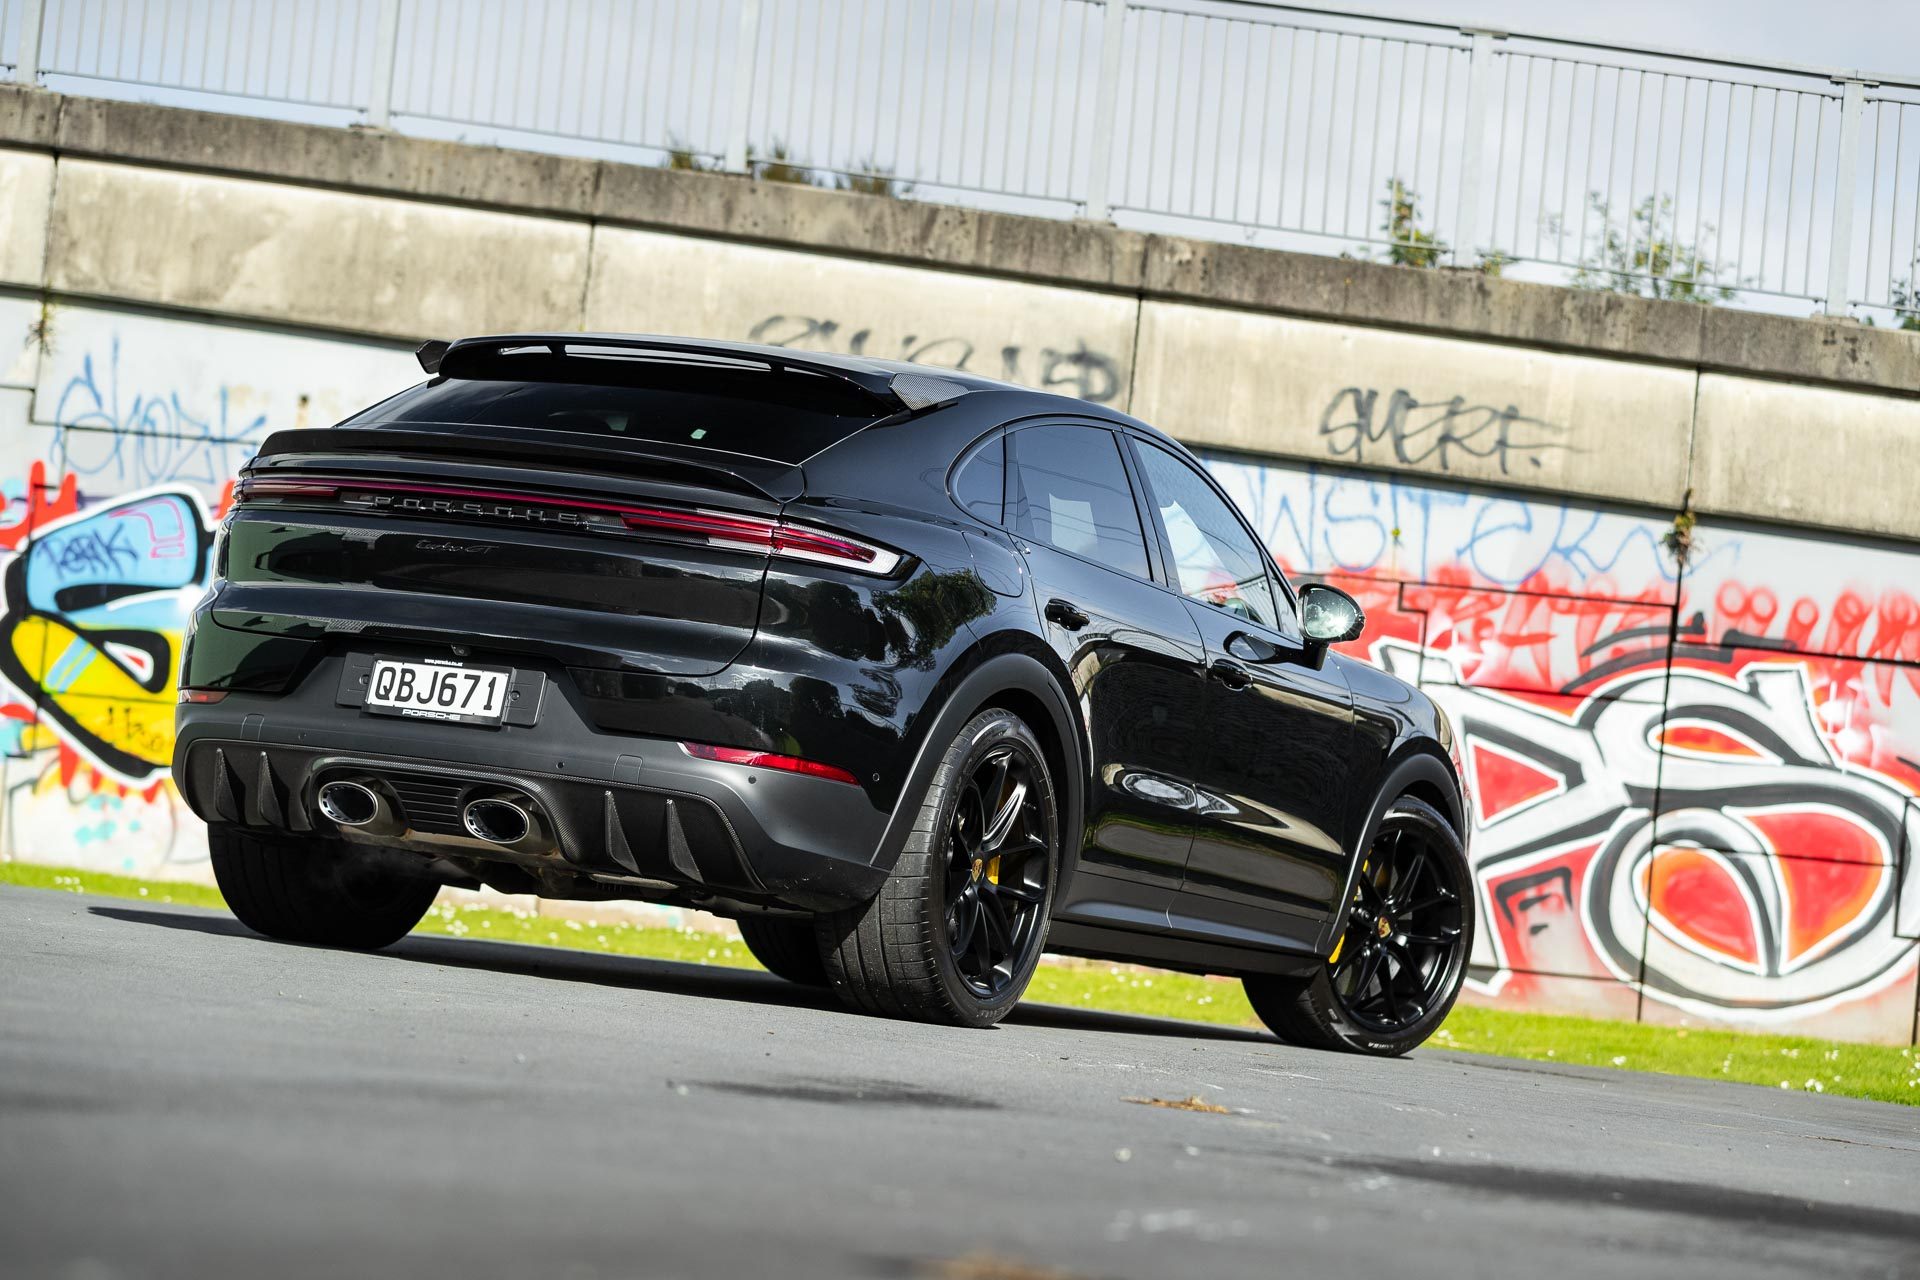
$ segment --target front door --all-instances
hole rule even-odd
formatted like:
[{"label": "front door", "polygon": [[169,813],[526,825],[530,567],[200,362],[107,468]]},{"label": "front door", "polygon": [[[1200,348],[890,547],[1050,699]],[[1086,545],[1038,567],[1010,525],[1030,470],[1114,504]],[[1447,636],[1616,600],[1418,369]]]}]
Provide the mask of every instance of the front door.
[{"label": "front door", "polygon": [[1199,632],[1180,599],[1156,584],[1144,519],[1114,432],[1103,426],[1046,422],[1010,432],[1007,521],[1027,558],[1047,638],[1069,674],[1087,726],[1091,768],[1080,863],[1059,914],[1091,922],[1161,929],[1187,860],[1196,794],[1192,770],[1205,694],[1205,649]]},{"label": "front door", "polygon": [[1198,793],[1194,839],[1172,921],[1176,930],[1223,934],[1251,943],[1312,947],[1342,890],[1347,860],[1340,838],[1347,805],[1352,713],[1351,693],[1336,669],[1318,669],[1309,659],[1290,597],[1257,540],[1211,480],[1184,458],[1143,438],[1132,441],[1151,499],[1164,555],[1205,648],[1209,676],[1195,780]]}]

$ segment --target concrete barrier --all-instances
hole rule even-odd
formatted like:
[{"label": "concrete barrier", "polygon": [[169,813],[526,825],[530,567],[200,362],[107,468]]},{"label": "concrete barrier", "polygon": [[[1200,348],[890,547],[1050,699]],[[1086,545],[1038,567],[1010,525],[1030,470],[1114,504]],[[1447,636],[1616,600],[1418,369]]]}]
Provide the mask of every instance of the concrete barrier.
[{"label": "concrete barrier", "polygon": [[1139,306],[1133,299],[1023,281],[921,268],[622,228],[599,228],[595,234],[592,278],[587,288],[583,326],[589,330],[679,333],[870,355],[957,367],[1126,408],[1132,377],[1132,351]]},{"label": "concrete barrier", "polygon": [[1660,366],[1257,313],[1148,301],[1140,322],[1137,413],[1186,441],[1272,455],[1633,501],[1677,509],[1683,500],[1696,373]]}]

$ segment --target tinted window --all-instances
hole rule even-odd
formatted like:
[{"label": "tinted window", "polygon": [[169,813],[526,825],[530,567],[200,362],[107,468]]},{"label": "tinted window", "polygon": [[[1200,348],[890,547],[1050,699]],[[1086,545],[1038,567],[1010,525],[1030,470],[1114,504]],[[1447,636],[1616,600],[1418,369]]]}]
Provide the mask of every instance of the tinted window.
[{"label": "tinted window", "polygon": [[442,378],[406,391],[349,419],[345,425],[418,422],[495,425],[581,433],[643,443],[677,443],[797,464],[880,417],[879,411],[845,396],[831,379],[815,376],[672,369],[644,363],[574,358],[527,366],[529,372],[548,376],[521,379]]},{"label": "tinted window", "polygon": [[1277,613],[1265,555],[1225,501],[1189,463],[1163,448],[1142,441],[1137,452],[1171,546],[1178,586],[1185,595],[1270,626],[1276,626]]},{"label": "tinted window", "polygon": [[991,524],[1000,525],[1003,520],[1005,465],[1005,436],[997,434],[967,454],[954,474],[952,492],[957,502],[972,515]]},{"label": "tinted window", "polygon": [[1012,493],[1014,529],[1033,540],[1143,578],[1149,576],[1145,545],[1127,474],[1114,436],[1104,429],[1062,425],[1031,428],[1012,434],[1014,481]]}]

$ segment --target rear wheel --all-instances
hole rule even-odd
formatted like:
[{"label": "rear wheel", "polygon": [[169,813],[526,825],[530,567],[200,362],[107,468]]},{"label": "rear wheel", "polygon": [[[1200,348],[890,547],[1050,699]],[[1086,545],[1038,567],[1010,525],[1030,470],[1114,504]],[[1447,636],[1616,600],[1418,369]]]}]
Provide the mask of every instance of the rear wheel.
[{"label": "rear wheel", "polygon": [[218,827],[208,830],[211,861],[218,887],[235,916],[252,930],[277,940],[368,950],[386,947],[407,934],[422,918],[437,896],[439,885],[428,879],[404,875],[361,853],[291,837],[261,838]]},{"label": "rear wheel", "polygon": [[1308,977],[1252,977],[1243,983],[1254,1010],[1277,1036],[1297,1044],[1387,1056],[1402,1055],[1425,1041],[1448,1015],[1463,981],[1474,933],[1470,873],[1462,843],[1442,815],[1424,801],[1402,796],[1385,814],[1358,877],[1345,928],[1328,961]]},{"label": "rear wheel", "polygon": [[1051,907],[1060,836],[1057,800],[1041,746],[1029,727],[1009,710],[991,709],[973,718],[950,744],[924,796],[918,817],[894,870],[876,897],[861,906],[818,918],[818,935],[830,984],[845,1001],[868,1012],[973,1027],[994,1025],[1016,1004],[1032,977],[1043,947]]},{"label": "rear wheel", "polygon": [[826,987],[829,983],[812,921],[772,916],[742,916],[736,922],[743,940],[751,954],[769,971],[779,977],[803,986]]}]

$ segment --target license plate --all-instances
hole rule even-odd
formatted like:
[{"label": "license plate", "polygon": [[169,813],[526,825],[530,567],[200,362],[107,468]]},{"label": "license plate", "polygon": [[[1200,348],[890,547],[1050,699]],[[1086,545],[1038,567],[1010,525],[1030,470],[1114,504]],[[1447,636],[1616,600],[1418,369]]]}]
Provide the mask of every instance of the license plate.
[{"label": "license plate", "polygon": [[369,712],[448,722],[493,725],[501,724],[504,715],[512,673],[507,669],[472,667],[449,661],[410,661],[376,658],[371,673],[365,705]]}]

